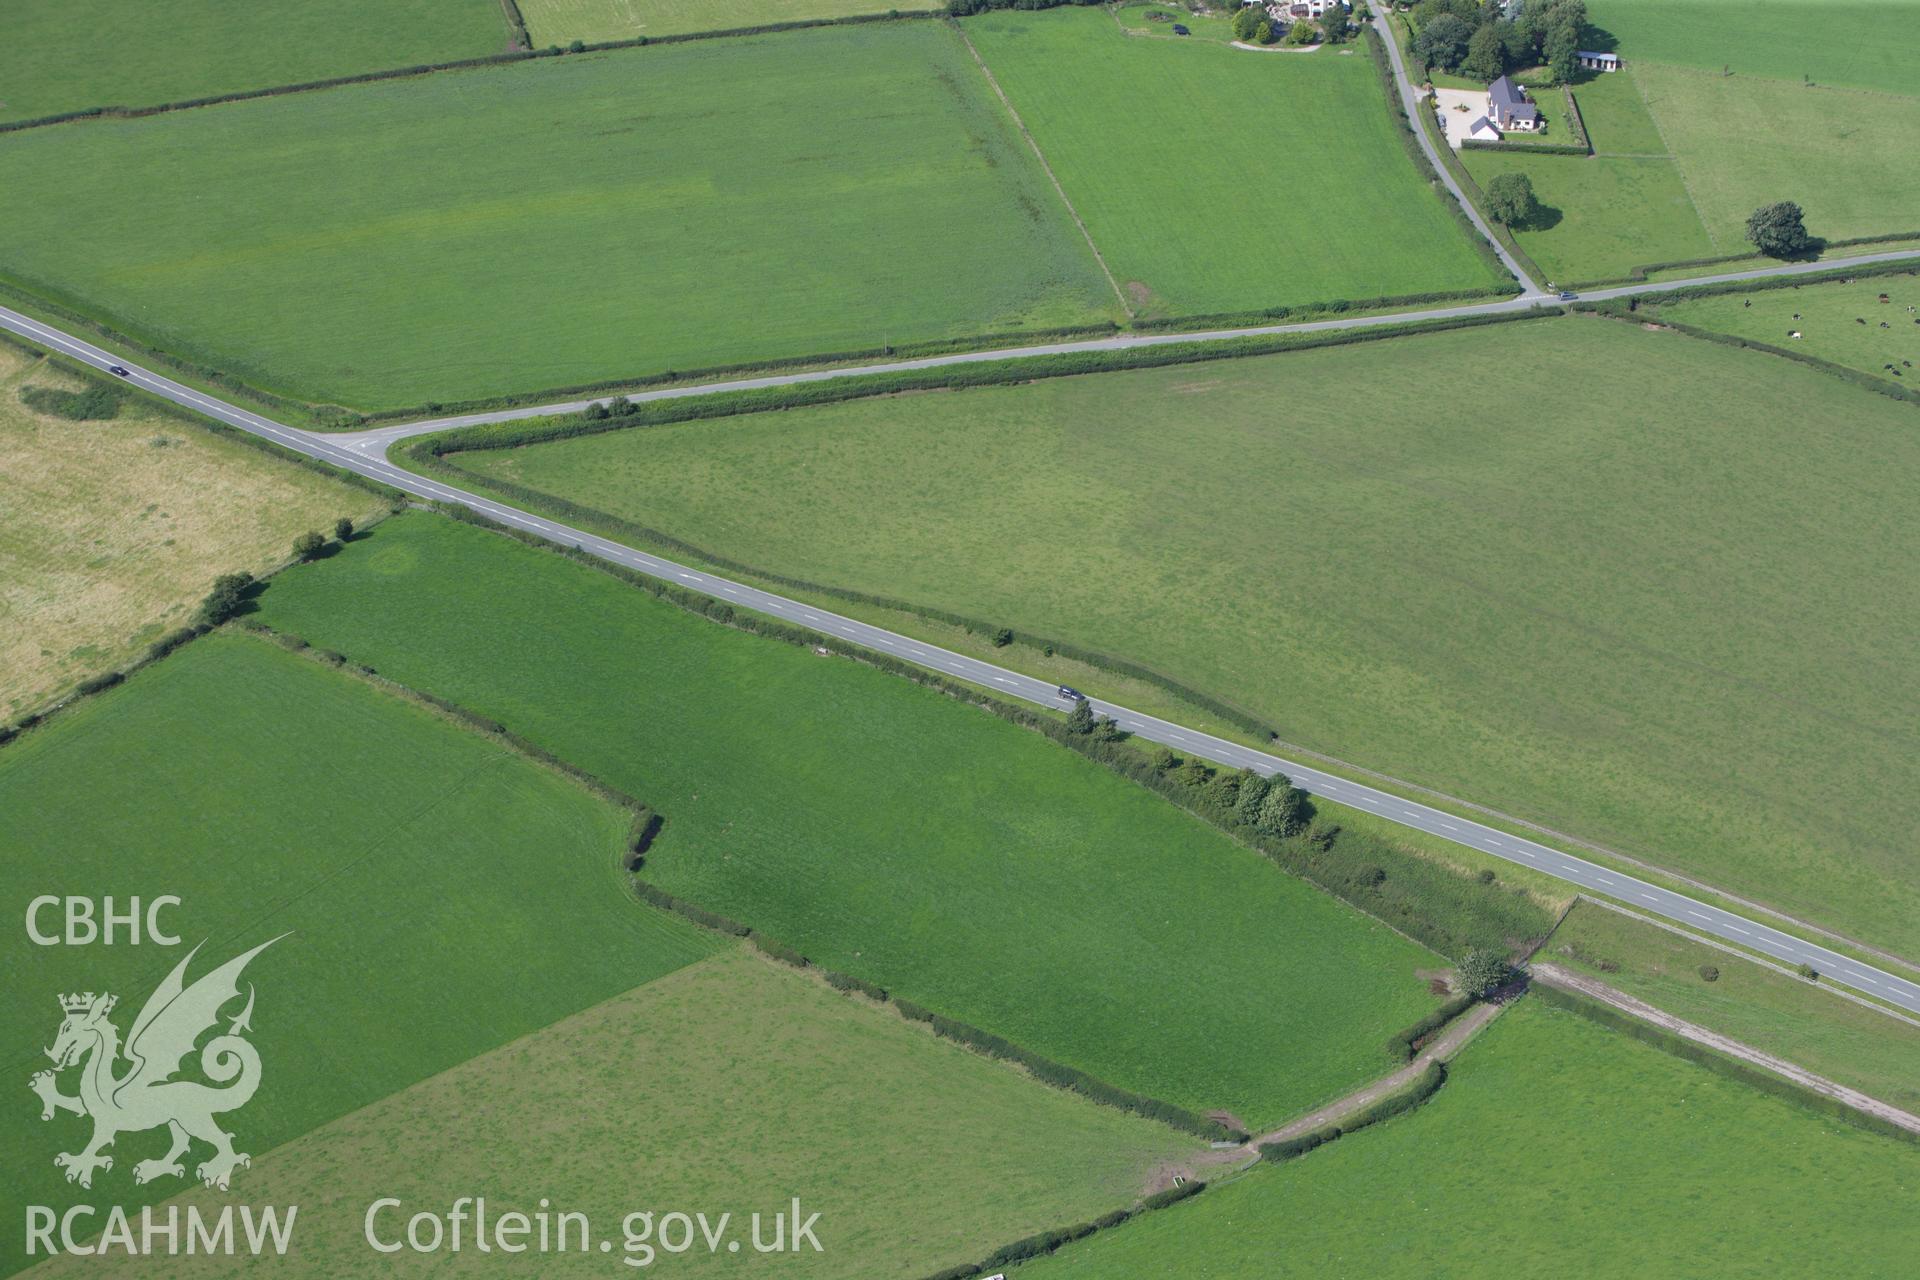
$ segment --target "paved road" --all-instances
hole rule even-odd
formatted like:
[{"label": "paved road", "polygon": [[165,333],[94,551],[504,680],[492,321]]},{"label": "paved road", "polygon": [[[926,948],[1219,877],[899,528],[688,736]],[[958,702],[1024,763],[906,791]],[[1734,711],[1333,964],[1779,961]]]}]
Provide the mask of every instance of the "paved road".
[{"label": "paved road", "polygon": [[1463,191],[1419,122],[1418,112],[1426,109],[1406,70],[1401,51],[1386,10],[1374,13],[1372,23],[1385,45],[1408,124],[1430,164],[1463,212],[1481,236],[1492,248],[1508,271],[1525,286],[1527,296],[1537,296],[1543,293],[1542,283],[1533,280],[1515,258],[1495,236],[1477,208]]},{"label": "paved road", "polygon": [[[427,500],[457,504],[556,543],[579,548],[604,559],[989,689],[1001,696],[1063,710],[1068,706],[1047,682],[623,545],[397,467],[383,456],[389,432],[343,437],[292,428],[192,389],[20,313],[0,307],[0,326],[97,369],[117,364],[130,369],[129,381],[148,392],[247,432]],[[1756,921],[1578,857],[1363,784],[1102,700],[1092,706],[1140,737],[1235,768],[1248,767],[1264,774],[1283,772],[1304,790],[1574,884],[1596,896],[1606,897],[1763,953],[1791,965],[1810,964],[1828,979],[1920,1013],[1920,985]]]}]

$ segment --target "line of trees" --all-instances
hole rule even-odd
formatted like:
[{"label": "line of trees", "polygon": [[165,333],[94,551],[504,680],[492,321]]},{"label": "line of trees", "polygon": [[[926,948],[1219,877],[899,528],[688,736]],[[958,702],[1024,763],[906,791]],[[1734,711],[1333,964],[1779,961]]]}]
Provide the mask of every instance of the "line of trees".
[{"label": "line of trees", "polygon": [[1581,34],[1588,20],[1584,0],[1520,0],[1508,10],[1495,0],[1421,0],[1411,11],[1418,30],[1413,52],[1427,65],[1489,82],[1509,70],[1546,64],[1560,84],[1574,77]]}]

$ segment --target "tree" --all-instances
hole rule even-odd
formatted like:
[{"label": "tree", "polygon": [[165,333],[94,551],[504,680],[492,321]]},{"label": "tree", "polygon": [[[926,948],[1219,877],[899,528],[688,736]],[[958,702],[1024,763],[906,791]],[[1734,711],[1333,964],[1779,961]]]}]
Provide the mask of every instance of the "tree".
[{"label": "tree", "polygon": [[249,572],[220,575],[214,580],[211,591],[199,607],[198,620],[206,626],[217,625],[234,615],[246,598],[246,593],[255,580]]},{"label": "tree", "polygon": [[1495,949],[1475,948],[1458,965],[1458,974],[1462,992],[1477,997],[1481,997],[1506,984],[1514,974],[1504,952]]},{"label": "tree", "polygon": [[1760,207],[1747,220],[1746,236],[1762,253],[1777,257],[1787,257],[1806,252],[1814,247],[1814,241],[1805,229],[1803,210],[1795,202],[1783,201]]},{"label": "tree", "polygon": [[1246,6],[1234,14],[1231,25],[1235,38],[1243,42],[1251,42],[1256,38],[1260,27],[1267,22],[1264,11],[1259,6]]},{"label": "tree", "polygon": [[351,519],[342,517],[336,521],[333,527],[334,537],[343,543],[349,540],[354,532],[354,525]]},{"label": "tree", "polygon": [[[1261,805],[1274,783],[1261,775],[1254,775],[1242,781],[1236,804],[1236,816],[1243,824],[1256,825]],[[1275,775],[1281,785],[1289,785],[1284,777]]]},{"label": "tree", "polygon": [[1303,19],[1293,22],[1286,38],[1286,44],[1297,47],[1315,44],[1319,38],[1318,29],[1309,21]]},{"label": "tree", "polygon": [[1326,11],[1321,20],[1326,43],[1338,43],[1344,40],[1348,33],[1348,14],[1337,4],[1332,4]]},{"label": "tree", "polygon": [[1568,22],[1557,22],[1548,32],[1543,48],[1547,63],[1554,76],[1556,83],[1567,84],[1574,78],[1577,70],[1578,26]]},{"label": "tree", "polygon": [[299,560],[306,561],[314,558],[325,548],[326,540],[323,535],[316,531],[308,531],[295,538],[292,549]]},{"label": "tree", "polygon": [[1537,202],[1528,176],[1520,171],[1495,175],[1485,187],[1489,212],[1495,220],[1508,227],[1524,225],[1537,210]]},{"label": "tree", "polygon": [[1474,30],[1468,42],[1466,55],[1460,65],[1460,73],[1478,80],[1492,81],[1505,71],[1505,47],[1498,23],[1486,23]]},{"label": "tree", "polygon": [[1007,647],[1013,642],[1014,634],[1010,628],[1001,627],[995,630],[991,635],[992,644],[996,647]]},{"label": "tree", "polygon": [[1473,28],[1465,21],[1449,13],[1436,18],[1422,28],[1414,43],[1415,54],[1429,66],[1451,71],[1458,67],[1466,54],[1468,44],[1473,34]]},{"label": "tree", "polygon": [[1096,720],[1089,700],[1083,697],[1077,699],[1066,720],[1066,727],[1069,733],[1083,736],[1091,734],[1095,730]]},{"label": "tree", "polygon": [[1262,833],[1275,837],[1285,837],[1293,834],[1304,826],[1309,816],[1306,793],[1290,785],[1280,785],[1277,780],[1271,787],[1262,801],[1255,825]]}]

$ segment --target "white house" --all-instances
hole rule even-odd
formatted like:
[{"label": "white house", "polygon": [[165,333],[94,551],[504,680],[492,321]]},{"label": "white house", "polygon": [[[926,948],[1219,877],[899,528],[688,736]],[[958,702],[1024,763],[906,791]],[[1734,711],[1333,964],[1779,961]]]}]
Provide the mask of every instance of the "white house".
[{"label": "white house", "polygon": [[1524,87],[1516,84],[1508,76],[1502,75],[1489,85],[1487,116],[1500,132],[1538,132],[1543,125],[1537,107],[1528,99]]},{"label": "white house", "polygon": [[1271,0],[1265,6],[1268,16],[1276,23],[1289,25],[1295,21],[1306,19],[1318,20],[1330,10],[1351,9],[1350,0]]},{"label": "white house", "polygon": [[1582,68],[1609,72],[1617,71],[1621,64],[1619,57],[1614,53],[1587,51],[1576,51],[1577,64]]}]

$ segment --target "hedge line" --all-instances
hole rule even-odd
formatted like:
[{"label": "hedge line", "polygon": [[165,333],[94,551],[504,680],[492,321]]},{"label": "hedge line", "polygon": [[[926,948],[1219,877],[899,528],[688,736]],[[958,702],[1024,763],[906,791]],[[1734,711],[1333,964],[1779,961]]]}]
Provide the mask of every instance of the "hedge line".
[{"label": "hedge line", "polygon": [[1448,1078],[1445,1063],[1436,1059],[1412,1080],[1406,1088],[1386,1096],[1333,1124],[1294,1137],[1260,1144],[1261,1159],[1277,1163],[1295,1158],[1339,1138],[1417,1108],[1437,1092]]},{"label": "hedge line", "polygon": [[[1385,96],[1400,126],[1397,134],[1405,151],[1419,172],[1435,190],[1434,195],[1448,211],[1469,242],[1498,275],[1519,283],[1485,238],[1444,187],[1440,175],[1414,133],[1416,126],[1407,116],[1382,38],[1372,24],[1362,24],[1362,33]],[[1523,255],[1515,255],[1523,262],[1531,262]]]},{"label": "hedge line", "polygon": [[1567,115],[1569,126],[1585,154],[1592,155],[1593,151],[1590,136],[1584,125],[1583,117],[1571,85],[1564,85],[1563,91],[1567,108]]},{"label": "hedge line", "polygon": [[557,45],[535,50],[515,0],[501,0],[514,49],[504,53],[399,67],[138,106],[104,105],[29,119],[0,123],[0,134],[87,119],[132,119],[236,102],[454,71],[486,68],[548,57],[779,32],[816,27],[860,24],[937,16],[945,10],[926,9],[798,20],[726,29],[598,42],[576,42],[565,49]]},{"label": "hedge line", "polygon": [[90,380],[90,386],[79,392],[56,388],[29,386],[20,389],[19,398],[29,408],[37,412],[73,421],[111,420],[118,415],[123,399],[116,389],[96,380]]},{"label": "hedge line", "polygon": [[1461,149],[1500,151],[1508,154],[1589,156],[1593,153],[1588,147],[1568,144],[1491,142],[1478,139],[1467,139],[1462,142]]},{"label": "hedge line", "polygon": [[1419,1042],[1447,1024],[1474,1004],[1476,997],[1467,994],[1453,997],[1408,1027],[1390,1037],[1387,1043],[1387,1051],[1390,1056],[1402,1061],[1410,1061],[1417,1055]]},{"label": "hedge line", "polygon": [[632,882],[636,893],[646,901],[717,932],[745,939],[765,956],[795,968],[814,970],[838,991],[859,993],[879,1003],[888,1004],[903,1018],[928,1025],[937,1035],[987,1056],[1017,1063],[1039,1080],[1105,1104],[1210,1140],[1244,1141],[1248,1133],[1233,1129],[1176,1105],[1113,1086],[1086,1073],[1047,1058],[972,1025],[945,1016],[890,993],[869,981],[814,965],[800,952],[770,939],[745,924],[696,906],[636,876]]},{"label": "hedge line", "polygon": [[[770,572],[712,552],[667,533],[512,481],[478,475],[445,460],[454,453],[514,447],[638,427],[820,404],[921,389],[948,389],[1068,375],[1099,369],[1135,368],[1272,351],[1316,349],[1384,337],[1379,330],[1356,329],[1040,357],[1013,361],[981,362],[638,403],[631,412],[597,418],[569,415],[460,428],[418,437],[404,444],[402,454],[424,472],[466,486],[475,486],[579,524],[600,527],[625,540],[638,541],[788,590],[810,592],[863,605],[902,612],[985,636],[999,629],[996,624],[943,609]],[[1014,639],[1078,662],[1156,686],[1257,738],[1274,741],[1278,730],[1240,706],[1187,685],[1148,666],[1068,641],[1018,632]],[[1514,312],[1422,322],[1392,329],[1393,336],[1540,318],[1541,312]]]},{"label": "hedge line", "polygon": [[1544,937],[1552,921],[1524,892],[1460,873],[1375,836],[1317,824],[1283,838],[1265,837],[1130,745],[1071,733],[1059,718],[1015,706],[920,667],[819,632],[735,609],[728,603],[599,559],[576,547],[560,545],[457,506],[439,506],[448,515],[589,566],[686,609],[744,631],[857,658],[874,667],[980,707],[1011,722],[1043,734],[1178,805],[1291,872],[1445,956],[1459,958],[1476,947],[1505,947],[1509,939]]},{"label": "hedge line", "polygon": [[1151,1195],[1132,1208],[1116,1210],[1090,1221],[1040,1233],[1002,1247],[978,1263],[955,1266],[932,1274],[926,1280],[964,1280],[1051,1253],[1063,1246],[1101,1231],[1116,1227],[1144,1213],[1167,1207],[1198,1194],[1206,1188],[1206,1182],[1198,1180],[1189,1180],[1182,1184]]},{"label": "hedge line", "polygon": [[[1638,309],[1642,304],[1656,309],[1668,301],[1689,300],[1735,293],[1768,291],[1890,275],[1920,276],[1920,258],[1851,266],[1837,265],[1824,270],[1795,275],[1783,275],[1688,285],[1626,300],[1629,309]],[[1573,309],[1599,310],[1622,305],[1617,301],[1577,304]]]},{"label": "hedge line", "polygon": [[[1907,403],[1920,404],[1920,391],[1895,384],[1875,375],[1798,351],[1661,317],[1657,320],[1661,326],[1707,342],[1770,354],[1803,364],[1867,390]],[[1592,308],[1595,314],[1621,320],[1636,320],[1639,313],[1602,303]]]},{"label": "hedge line", "polygon": [[1624,1013],[1581,993],[1538,981],[1529,989],[1546,1003],[1568,1011],[1756,1089],[1797,1103],[1823,1115],[1851,1123],[1878,1134],[1920,1144],[1920,1135],[1876,1116],[1860,1112],[1838,1100],[1696,1043],[1667,1030]]},{"label": "hedge line", "polygon": [[520,50],[532,49],[532,41],[523,16],[515,0],[500,0],[504,18],[509,29],[510,42],[513,48]]},{"label": "hedge line", "polygon": [[1144,332],[1209,328],[1245,328],[1283,321],[1307,322],[1315,319],[1345,315],[1349,312],[1383,310],[1433,303],[1468,301],[1492,297],[1504,297],[1512,292],[1511,288],[1489,286],[1484,288],[1442,291],[1359,299],[1337,299],[1297,305],[1285,305],[1251,311],[1175,317],[1135,321],[1131,328]]}]

